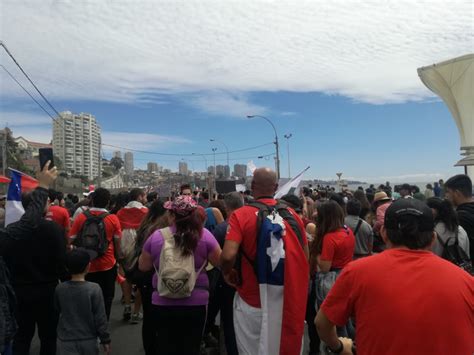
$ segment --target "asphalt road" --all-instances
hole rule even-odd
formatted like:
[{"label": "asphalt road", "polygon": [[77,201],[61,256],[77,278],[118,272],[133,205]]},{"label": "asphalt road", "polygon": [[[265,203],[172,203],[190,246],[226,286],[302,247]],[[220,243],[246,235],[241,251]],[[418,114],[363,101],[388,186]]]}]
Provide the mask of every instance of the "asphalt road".
[{"label": "asphalt road", "polygon": [[[112,308],[112,310],[109,325],[109,329],[111,333],[112,344],[111,346],[113,355],[143,355],[144,351],[142,346],[141,333],[141,323],[135,325],[122,321],[122,315],[123,307],[120,302],[121,292],[120,288],[117,284],[115,295],[115,299]],[[30,354],[35,355],[39,354],[39,340],[36,334],[33,340]],[[308,345],[307,336],[305,336],[305,349],[302,354],[308,354]]]}]

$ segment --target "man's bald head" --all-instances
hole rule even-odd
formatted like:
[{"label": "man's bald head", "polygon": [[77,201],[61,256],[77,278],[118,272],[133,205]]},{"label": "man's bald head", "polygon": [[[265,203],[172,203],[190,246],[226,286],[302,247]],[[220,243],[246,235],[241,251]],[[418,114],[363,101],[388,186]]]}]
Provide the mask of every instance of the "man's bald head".
[{"label": "man's bald head", "polygon": [[254,171],[252,183],[252,191],[254,198],[258,198],[264,196],[273,196],[278,188],[277,176],[275,172],[269,168],[259,168]]}]

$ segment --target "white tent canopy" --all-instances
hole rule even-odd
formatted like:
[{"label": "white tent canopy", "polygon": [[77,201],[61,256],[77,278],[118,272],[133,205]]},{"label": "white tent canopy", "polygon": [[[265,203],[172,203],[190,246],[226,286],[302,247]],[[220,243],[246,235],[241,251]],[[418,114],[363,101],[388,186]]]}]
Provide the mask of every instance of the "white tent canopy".
[{"label": "white tent canopy", "polygon": [[[457,163],[458,166],[465,166],[474,165],[474,53],[429,66],[420,68],[418,70],[419,77],[428,88],[442,98],[448,107],[456,123],[460,135],[461,143],[461,149],[466,157]],[[473,177],[474,169],[471,166],[470,170]]]}]

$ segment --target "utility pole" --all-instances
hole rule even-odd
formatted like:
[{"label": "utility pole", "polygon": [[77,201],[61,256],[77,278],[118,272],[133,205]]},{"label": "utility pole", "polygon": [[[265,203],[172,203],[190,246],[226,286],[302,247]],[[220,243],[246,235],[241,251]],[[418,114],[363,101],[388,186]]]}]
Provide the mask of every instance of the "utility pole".
[{"label": "utility pole", "polygon": [[291,178],[291,172],[290,157],[290,153],[289,140],[292,136],[292,134],[290,132],[289,134],[285,134],[284,137],[285,138],[287,139],[287,146],[288,164],[288,178],[292,179]]}]

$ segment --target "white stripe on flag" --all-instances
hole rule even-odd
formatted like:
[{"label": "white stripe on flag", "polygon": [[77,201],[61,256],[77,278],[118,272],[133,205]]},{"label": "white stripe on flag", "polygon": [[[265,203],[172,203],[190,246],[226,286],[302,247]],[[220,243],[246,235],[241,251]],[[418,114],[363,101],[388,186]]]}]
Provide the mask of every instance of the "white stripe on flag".
[{"label": "white stripe on flag", "polygon": [[280,345],[282,328],[284,293],[284,286],[265,284],[259,284],[262,315],[262,322],[258,355],[280,355]]},{"label": "white stripe on flag", "polygon": [[25,212],[21,201],[6,200],[5,211],[5,227],[12,223],[17,222],[21,218],[24,213]]}]

